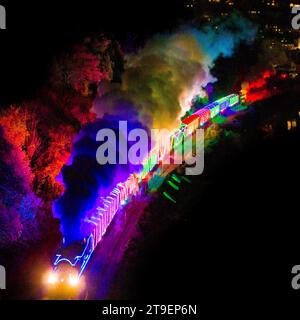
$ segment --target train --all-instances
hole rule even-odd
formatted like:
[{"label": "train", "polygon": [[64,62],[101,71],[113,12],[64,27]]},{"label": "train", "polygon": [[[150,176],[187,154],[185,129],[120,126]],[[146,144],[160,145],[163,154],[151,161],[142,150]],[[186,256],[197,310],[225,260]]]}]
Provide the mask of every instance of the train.
[{"label": "train", "polygon": [[78,241],[66,247],[62,246],[55,257],[52,269],[48,277],[48,282],[51,286],[62,285],[72,287],[78,286],[82,275],[96,247],[101,241],[114,218],[117,212],[130,200],[145,190],[143,186],[146,180],[151,178],[153,172],[158,167],[160,159],[164,157],[164,153],[175,148],[178,143],[193,133],[198,128],[204,127],[210,120],[223,113],[229,108],[236,106],[240,103],[240,94],[232,94],[215,101],[197,110],[192,114],[183,119],[180,127],[173,134],[170,140],[170,147],[163,150],[154,149],[149,152],[148,156],[143,163],[143,168],[139,174],[132,173],[125,182],[118,183],[106,197],[100,197],[97,201],[96,210],[88,213],[84,220],[85,225],[87,226],[88,234],[82,241]]},{"label": "train", "polygon": [[133,197],[139,193],[140,189],[138,178],[136,174],[131,174],[127,180],[123,183],[118,183],[117,185],[110,193],[107,197],[100,197],[97,202],[97,206],[95,211],[87,215],[84,220],[86,227],[90,232],[88,236],[81,241],[77,241],[66,247],[61,247],[56,254],[53,266],[53,271],[50,272],[48,279],[48,283],[51,285],[59,285],[75,287],[79,284],[81,276],[87,265],[95,248],[104,236],[115,215],[119,210],[123,206]]}]

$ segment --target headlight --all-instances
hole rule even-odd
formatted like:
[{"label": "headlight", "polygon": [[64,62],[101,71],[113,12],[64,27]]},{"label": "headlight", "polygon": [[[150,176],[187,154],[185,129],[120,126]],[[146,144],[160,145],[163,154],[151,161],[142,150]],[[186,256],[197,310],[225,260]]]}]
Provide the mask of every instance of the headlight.
[{"label": "headlight", "polygon": [[53,272],[51,272],[48,277],[48,283],[50,284],[54,284],[58,282],[58,278],[56,274]]},{"label": "headlight", "polygon": [[69,285],[73,287],[77,286],[79,284],[79,280],[78,276],[70,275],[69,278]]}]

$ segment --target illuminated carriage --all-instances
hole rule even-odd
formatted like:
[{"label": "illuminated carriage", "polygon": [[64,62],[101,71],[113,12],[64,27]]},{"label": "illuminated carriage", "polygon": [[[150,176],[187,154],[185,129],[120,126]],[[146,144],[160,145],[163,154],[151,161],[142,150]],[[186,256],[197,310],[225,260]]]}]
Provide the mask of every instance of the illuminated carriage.
[{"label": "illuminated carriage", "polygon": [[208,122],[227,109],[239,104],[239,95],[235,94],[227,96],[216,101],[198,110],[188,117],[182,121],[182,125],[181,132],[185,134],[185,135],[189,135],[193,133],[197,128],[202,127]]}]

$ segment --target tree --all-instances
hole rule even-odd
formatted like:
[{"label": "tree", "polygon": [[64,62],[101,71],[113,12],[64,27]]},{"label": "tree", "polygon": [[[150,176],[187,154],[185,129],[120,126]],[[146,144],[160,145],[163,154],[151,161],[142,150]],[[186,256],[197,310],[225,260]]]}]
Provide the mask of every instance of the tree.
[{"label": "tree", "polygon": [[98,57],[90,52],[89,52],[87,47],[82,44],[75,46],[71,53],[61,55],[60,57],[55,60],[52,68],[51,77],[51,84],[56,88],[60,90],[71,89],[84,95],[89,95],[89,87],[94,84],[94,85],[98,85],[103,78],[107,79],[109,74],[105,71],[100,71],[100,61]]},{"label": "tree", "polygon": [[[27,122],[30,117],[29,113],[16,106],[11,106],[8,110],[1,115],[0,120],[0,125],[3,130],[3,135],[6,140],[12,147],[8,154],[4,155],[6,162],[12,165],[16,174],[24,181],[24,186],[29,189],[33,179],[33,177],[30,166],[30,159],[26,151],[26,146],[29,147],[31,134],[27,127]],[[32,154],[32,148],[29,148]]]}]

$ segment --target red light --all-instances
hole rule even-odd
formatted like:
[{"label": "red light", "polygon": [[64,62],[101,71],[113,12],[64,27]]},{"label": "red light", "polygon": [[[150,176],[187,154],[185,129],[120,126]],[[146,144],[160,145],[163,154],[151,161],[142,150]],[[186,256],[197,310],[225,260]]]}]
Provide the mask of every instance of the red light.
[{"label": "red light", "polygon": [[271,77],[271,72],[269,71],[265,71],[263,74],[263,78],[266,78],[264,79],[269,78]]}]

